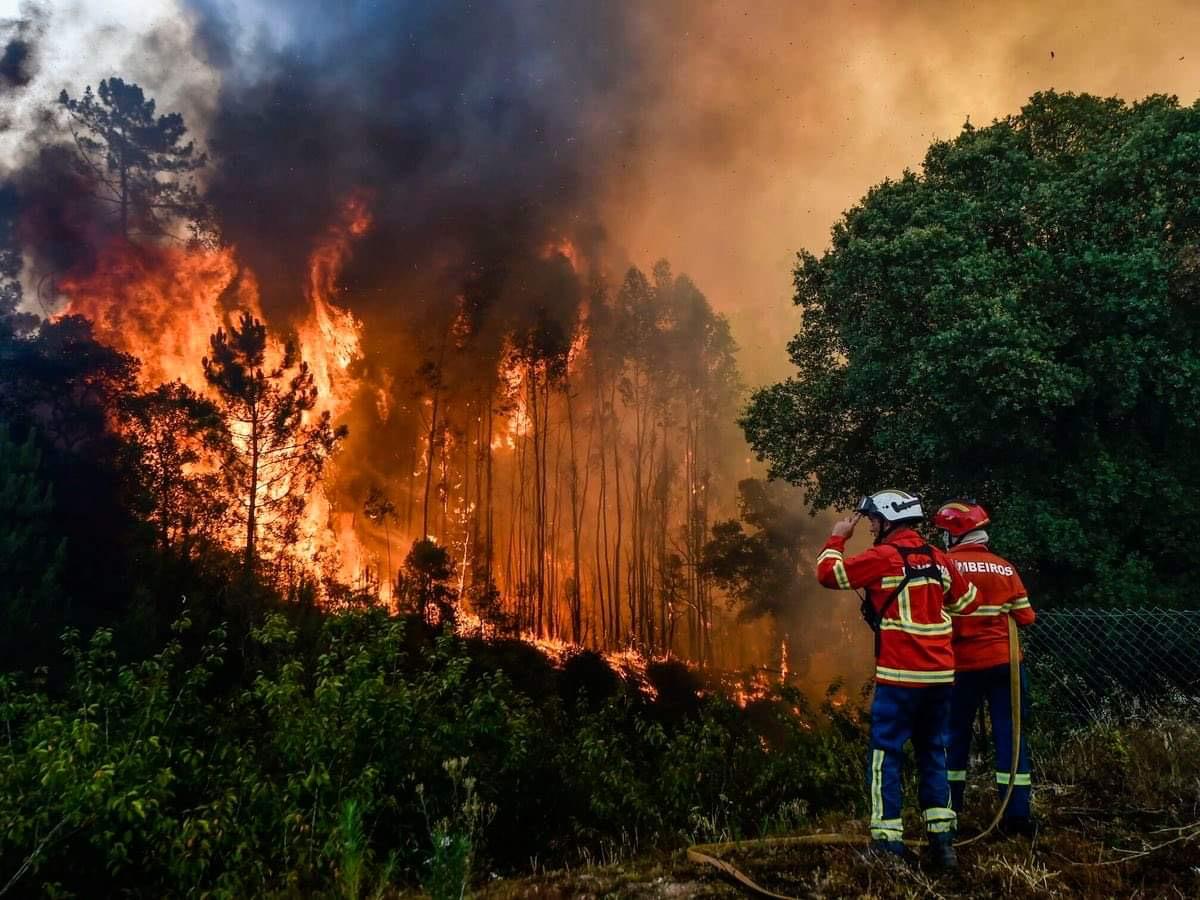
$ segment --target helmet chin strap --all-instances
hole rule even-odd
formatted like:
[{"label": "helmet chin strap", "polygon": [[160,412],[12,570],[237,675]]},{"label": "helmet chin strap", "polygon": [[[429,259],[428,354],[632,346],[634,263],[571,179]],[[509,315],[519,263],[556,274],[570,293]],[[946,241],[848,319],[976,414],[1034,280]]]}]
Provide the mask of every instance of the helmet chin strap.
[{"label": "helmet chin strap", "polygon": [[882,517],[878,517],[880,524],[879,534],[874,538],[874,545],[880,544],[889,535],[897,529],[907,526],[911,526],[911,522],[907,520],[899,522],[890,522]]},{"label": "helmet chin strap", "polygon": [[874,539],[873,545],[878,545],[898,526],[881,517],[877,517],[880,524],[878,533]]}]

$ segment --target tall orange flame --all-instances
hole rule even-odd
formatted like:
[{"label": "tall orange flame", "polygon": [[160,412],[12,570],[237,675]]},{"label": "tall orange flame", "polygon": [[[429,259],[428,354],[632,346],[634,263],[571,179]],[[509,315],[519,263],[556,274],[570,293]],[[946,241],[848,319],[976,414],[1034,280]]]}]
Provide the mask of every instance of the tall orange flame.
[{"label": "tall orange flame", "polygon": [[352,197],[344,206],[341,219],[330,228],[325,239],[310,256],[308,285],[309,315],[297,328],[302,358],[308,361],[320,396],[324,398],[324,407],[336,418],[345,413],[359,386],[351,372],[351,368],[361,355],[361,323],[347,310],[337,305],[332,299],[338,290],[337,279],[350,253],[353,239],[362,236],[370,227],[370,216],[362,197]]},{"label": "tall orange flame", "polygon": [[[67,302],[60,315],[81,315],[91,320],[99,340],[141,359],[140,382],[145,389],[177,378],[199,393],[213,395],[203,375],[202,359],[209,353],[209,337],[244,311],[264,319],[254,274],[238,264],[236,250],[140,245],[116,239],[104,248],[90,272],[63,278],[58,285]],[[366,233],[372,223],[364,198],[355,195],[346,202],[339,218],[311,254],[306,289],[309,311],[295,329],[302,357],[308,364],[318,391],[318,404],[311,416],[329,412],[335,420],[345,416],[361,384],[353,368],[361,356],[361,322],[335,302],[339,274],[348,259],[355,239]],[[336,512],[322,487],[309,496],[302,520],[302,538],[290,552],[299,564],[312,567],[320,559],[349,584],[364,573],[368,558],[355,533],[352,513]],[[282,341],[273,333],[270,356],[282,355]]]},{"label": "tall orange flame", "polygon": [[230,313],[241,309],[261,318],[257,286],[251,273],[240,273],[232,248],[214,250],[138,246],[115,239],[102,250],[90,274],[63,278],[58,285],[68,301],[61,315],[81,315],[92,321],[99,339],[141,359],[141,382],[147,387],[178,378],[201,393],[207,390],[200,361],[209,352],[208,339],[219,327],[227,326]]}]

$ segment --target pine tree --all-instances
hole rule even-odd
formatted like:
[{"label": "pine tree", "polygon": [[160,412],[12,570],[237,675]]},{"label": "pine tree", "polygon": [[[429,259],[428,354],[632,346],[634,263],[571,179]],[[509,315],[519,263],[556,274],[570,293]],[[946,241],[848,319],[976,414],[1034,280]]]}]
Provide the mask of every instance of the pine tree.
[{"label": "pine tree", "polygon": [[203,463],[212,454],[228,454],[228,436],[223,433],[221,415],[214,403],[197,394],[180,381],[174,381],[126,400],[123,410],[128,452],[141,491],[145,517],[154,527],[160,549],[174,547],[182,558],[188,556],[197,540],[211,536],[221,518],[226,504],[220,494],[217,474],[209,471]]},{"label": "pine tree", "polygon": [[273,368],[265,368],[268,347],[266,326],[247,313],[227,332],[221,328],[210,338],[211,356],[202,360],[207,381],[216,389],[223,406],[230,447],[225,470],[233,492],[244,511],[244,554],[246,569],[252,569],[258,557],[259,532],[267,531],[278,546],[296,539],[296,526],[307,496],[320,478],[325,462],[348,432],[344,425],[334,429],[328,411],[306,424],[306,415],[316,407],[317,393],[313,377],[293,342],[286,343],[281,362]]},{"label": "pine tree", "polygon": [[188,130],[180,113],[156,115],[155,100],[146,98],[141,87],[114,76],[101,81],[95,93],[88,85],[81,98],[71,98],[64,89],[59,96],[59,105],[66,110],[83,174],[94,184],[97,198],[115,207],[121,236],[128,238],[137,235],[170,236],[170,218],[175,217],[189,221],[194,237],[210,235],[209,215],[191,176],[208,163],[205,154],[197,152],[193,141],[183,142]]}]

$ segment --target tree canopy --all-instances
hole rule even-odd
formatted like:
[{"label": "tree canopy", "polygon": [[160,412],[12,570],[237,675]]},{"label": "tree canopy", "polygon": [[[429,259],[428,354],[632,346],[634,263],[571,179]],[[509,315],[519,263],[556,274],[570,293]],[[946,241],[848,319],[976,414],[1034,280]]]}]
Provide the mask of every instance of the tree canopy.
[{"label": "tree canopy", "polygon": [[1196,602],[1186,580],[1192,567],[1189,524],[1200,493],[1200,475],[1191,461],[1200,419],[1200,105],[1183,108],[1173,97],[1153,96],[1139,102],[1048,92],[1035,94],[1019,114],[931,145],[920,171],[878,184],[833,228],[831,248],[820,257],[801,252],[795,271],[795,303],[803,310],[803,328],[788,345],[796,375],[757,392],[741,420],[751,444],[775,476],[803,485],[813,506],[848,504],[858,494],[891,485],[919,491],[929,504],[973,494],[993,512],[995,546],[1024,566],[1046,600],[1117,604]]},{"label": "tree canopy", "polygon": [[170,235],[170,219],[174,216],[189,222],[194,238],[210,238],[209,213],[201,199],[192,175],[208,162],[191,141],[183,142],[188,130],[180,113],[157,115],[155,100],[146,98],[141,87],[117,77],[102,80],[94,93],[89,85],[81,97],[73,98],[62,90],[58,103],[67,112],[83,175],[93,184],[98,198],[114,206],[121,235],[127,238],[136,233],[157,236]]},{"label": "tree canopy", "polygon": [[743,478],[738,485],[741,518],[718,521],[712,527],[712,537],[704,546],[700,569],[740,606],[739,617],[746,622],[765,615],[778,617],[796,605],[803,581],[812,578],[811,565],[806,572],[809,552],[798,539],[808,519],[798,504],[791,504],[789,494],[795,490],[782,483]]}]

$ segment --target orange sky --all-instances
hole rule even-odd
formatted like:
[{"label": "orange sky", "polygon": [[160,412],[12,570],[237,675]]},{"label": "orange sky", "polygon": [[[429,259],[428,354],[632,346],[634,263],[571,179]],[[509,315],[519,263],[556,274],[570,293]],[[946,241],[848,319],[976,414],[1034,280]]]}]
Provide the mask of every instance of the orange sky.
[{"label": "orange sky", "polygon": [[931,139],[953,137],[967,118],[977,126],[1016,111],[1034,91],[1050,89],[1137,98],[1153,93],[1170,93],[1191,104],[1200,89],[1200,2],[925,2],[858,2],[688,3],[641,13],[640,25],[663,62],[664,89],[653,92],[658,108],[645,111],[648,135],[630,179],[613,179],[607,225],[636,263],[648,264],[659,255],[691,274],[717,307],[729,314],[742,347],[743,372],[751,385],[788,374],[785,341],[795,331],[798,317],[790,305],[792,265],[797,248],[824,249],[832,222],[873,184],[918,166]]}]

